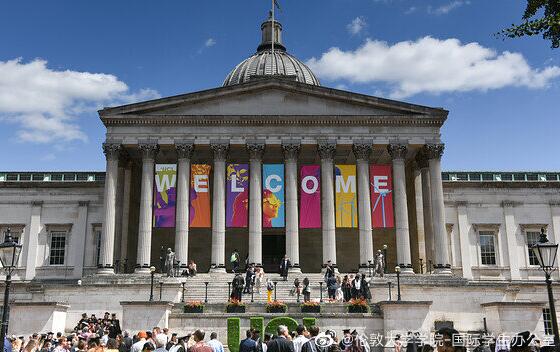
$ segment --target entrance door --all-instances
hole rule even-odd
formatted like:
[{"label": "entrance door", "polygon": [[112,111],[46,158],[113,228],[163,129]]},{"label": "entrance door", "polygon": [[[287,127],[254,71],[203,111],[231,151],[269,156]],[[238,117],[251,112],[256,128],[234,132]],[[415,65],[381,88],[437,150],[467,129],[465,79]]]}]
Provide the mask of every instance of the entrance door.
[{"label": "entrance door", "polygon": [[262,265],[266,273],[278,273],[281,260],[285,254],[285,234],[278,235],[274,234],[263,234],[263,240],[262,257],[263,261]]}]

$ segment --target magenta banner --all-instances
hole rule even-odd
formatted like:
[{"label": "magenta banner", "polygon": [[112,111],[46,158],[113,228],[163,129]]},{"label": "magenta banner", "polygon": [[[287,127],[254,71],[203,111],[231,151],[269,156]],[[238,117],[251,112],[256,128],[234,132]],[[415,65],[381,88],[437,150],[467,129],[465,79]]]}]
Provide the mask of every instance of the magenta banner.
[{"label": "magenta banner", "polygon": [[299,216],[300,222],[299,228],[321,228],[321,205],[320,182],[320,165],[305,165],[300,168],[300,212]]},{"label": "magenta banner", "polygon": [[249,171],[248,164],[227,164],[226,185],[226,227],[243,228],[248,227],[248,207]]}]

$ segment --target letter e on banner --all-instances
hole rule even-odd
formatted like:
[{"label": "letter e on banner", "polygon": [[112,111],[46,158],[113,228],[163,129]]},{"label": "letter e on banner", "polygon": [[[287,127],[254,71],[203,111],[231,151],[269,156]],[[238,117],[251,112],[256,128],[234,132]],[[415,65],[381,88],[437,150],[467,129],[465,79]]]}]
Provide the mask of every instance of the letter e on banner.
[{"label": "letter e on banner", "polygon": [[370,165],[370,186],[371,198],[372,224],[372,228],[394,228],[393,194],[392,175],[392,169],[391,165]]}]

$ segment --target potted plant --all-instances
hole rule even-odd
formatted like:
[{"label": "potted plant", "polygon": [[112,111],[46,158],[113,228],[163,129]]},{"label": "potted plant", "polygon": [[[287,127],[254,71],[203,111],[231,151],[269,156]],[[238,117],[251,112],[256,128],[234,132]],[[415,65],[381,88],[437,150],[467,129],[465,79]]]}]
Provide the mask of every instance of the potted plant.
[{"label": "potted plant", "polygon": [[187,302],[184,307],[184,313],[202,313],[204,308],[204,304],[200,301],[189,301],[191,302]]},{"label": "potted plant", "polygon": [[226,309],[227,313],[245,313],[246,309],[246,306],[240,301],[236,299],[231,299],[228,303],[227,307]]},{"label": "potted plant", "polygon": [[307,301],[309,302],[304,302],[301,306],[301,312],[304,313],[320,313],[321,309],[320,303],[315,301]]},{"label": "potted plant", "polygon": [[284,303],[280,301],[272,301],[274,302],[267,303],[266,306],[266,312],[269,313],[285,313],[287,310],[287,305]]},{"label": "potted plant", "polygon": [[348,305],[347,305],[349,314],[350,313],[365,313],[369,312],[369,303],[364,299],[353,299],[351,300],[350,300]]}]

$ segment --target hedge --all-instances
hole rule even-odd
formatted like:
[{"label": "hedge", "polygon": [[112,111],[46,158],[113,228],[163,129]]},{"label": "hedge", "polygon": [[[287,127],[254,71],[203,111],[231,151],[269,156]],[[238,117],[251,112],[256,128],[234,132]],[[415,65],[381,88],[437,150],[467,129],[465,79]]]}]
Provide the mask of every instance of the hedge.
[{"label": "hedge", "polygon": [[304,317],[303,320],[303,324],[309,331],[309,328],[316,325],[316,319],[312,317]]},{"label": "hedge", "polygon": [[264,318],[262,317],[250,317],[250,327],[254,329],[259,330],[261,334],[261,336],[265,336],[263,335],[264,327]]},{"label": "hedge", "polygon": [[283,325],[287,326],[289,331],[294,331],[296,330],[298,325],[297,321],[292,318],[288,317],[278,317],[270,320],[267,325],[264,333],[268,333],[272,335],[276,335],[277,333],[277,329],[279,325]]},{"label": "hedge", "polygon": [[230,352],[239,352],[240,342],[240,319],[236,317],[227,318],[227,338],[228,348]]}]

